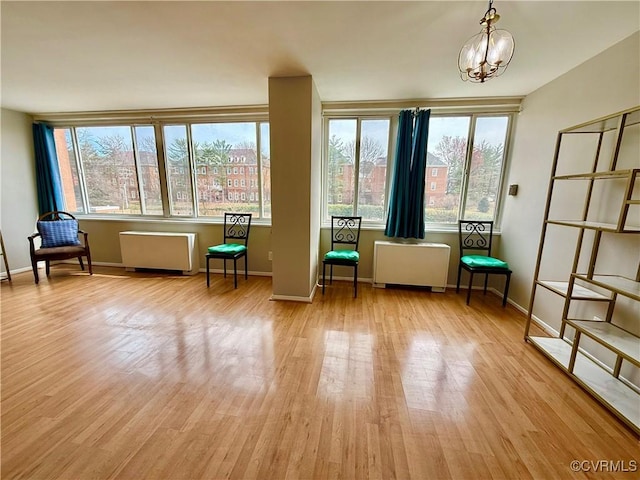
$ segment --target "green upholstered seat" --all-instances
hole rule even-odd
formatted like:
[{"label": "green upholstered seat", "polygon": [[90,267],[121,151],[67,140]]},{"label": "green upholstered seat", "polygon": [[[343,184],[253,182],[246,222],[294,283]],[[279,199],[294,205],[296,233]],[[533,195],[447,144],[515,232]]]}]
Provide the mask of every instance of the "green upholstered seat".
[{"label": "green upholstered seat", "polygon": [[464,264],[470,267],[477,268],[499,268],[508,269],[509,267],[507,263],[499,259],[492,257],[481,255],[467,255],[460,258],[460,261]]},{"label": "green upholstered seat", "polygon": [[359,252],[352,250],[333,250],[335,251],[330,251],[326,253],[324,259],[327,260],[337,260],[357,262],[359,261]]},{"label": "green upholstered seat", "polygon": [[209,247],[208,250],[209,253],[225,254],[229,255],[233,255],[247,250],[247,246],[243,245],[231,243],[226,243],[228,244],[223,244]]}]

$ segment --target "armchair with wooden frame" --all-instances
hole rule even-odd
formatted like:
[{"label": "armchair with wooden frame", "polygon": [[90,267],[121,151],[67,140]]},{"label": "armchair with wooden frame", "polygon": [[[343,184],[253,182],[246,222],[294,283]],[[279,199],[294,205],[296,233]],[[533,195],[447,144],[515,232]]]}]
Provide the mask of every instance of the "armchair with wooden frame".
[{"label": "armchair with wooden frame", "polygon": [[[78,258],[81,269],[85,269],[82,257],[86,257],[90,276],[92,273],[92,267],[90,250],[88,238],[88,233],[79,229],[77,220],[72,214],[62,211],[52,211],[39,216],[37,223],[38,232],[28,236],[31,262],[35,283],[39,284],[39,277],[37,263],[44,260],[46,264],[46,276],[50,277],[50,262],[54,261]],[[34,241],[37,237],[41,238],[41,248],[36,248]],[[81,234],[84,241],[78,240]]]}]

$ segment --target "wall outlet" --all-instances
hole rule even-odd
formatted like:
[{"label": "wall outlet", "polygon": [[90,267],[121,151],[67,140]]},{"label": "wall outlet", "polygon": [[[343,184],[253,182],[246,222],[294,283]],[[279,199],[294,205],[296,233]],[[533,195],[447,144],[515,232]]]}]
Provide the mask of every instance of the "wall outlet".
[{"label": "wall outlet", "polygon": [[603,321],[600,317],[596,316],[593,316],[593,320],[596,321]]},{"label": "wall outlet", "polygon": [[272,261],[272,251],[269,251],[268,254],[268,260],[271,261]]}]

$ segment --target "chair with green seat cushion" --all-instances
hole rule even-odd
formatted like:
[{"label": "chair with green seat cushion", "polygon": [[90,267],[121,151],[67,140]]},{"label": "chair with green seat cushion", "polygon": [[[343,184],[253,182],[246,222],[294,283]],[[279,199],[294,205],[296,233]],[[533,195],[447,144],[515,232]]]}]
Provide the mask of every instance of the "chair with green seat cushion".
[{"label": "chair with green seat cushion", "polygon": [[[470,276],[466,302],[469,303],[474,274],[479,273],[485,275],[484,286],[484,294],[487,290],[488,276],[492,274],[504,275],[506,277],[502,303],[504,307],[506,304],[510,281],[511,271],[507,263],[497,258],[491,256],[493,229],[493,221],[477,221],[459,220],[459,237],[460,259],[458,269],[458,274],[456,292],[459,292],[462,269],[468,270]],[[465,255],[469,251],[479,252],[477,251],[485,252],[484,255],[473,254]]]},{"label": "chair with green seat cushion", "polygon": [[[330,265],[330,283],[332,283],[333,271],[333,265],[349,266],[354,268],[354,297],[357,297],[357,277],[359,258],[358,247],[362,217],[358,216],[332,216],[331,235],[331,250],[325,254],[323,261],[323,272],[322,293],[325,294],[326,276],[326,266]],[[346,246],[343,248],[336,248],[342,245]]]},{"label": "chair with green seat cushion", "polygon": [[248,267],[247,256],[248,240],[252,214],[234,213],[225,213],[223,237],[224,244],[209,247],[206,256],[206,264],[207,286],[210,287],[210,259],[223,259],[224,276],[226,279],[226,260],[233,260],[234,264],[234,288],[237,288],[237,259],[244,257],[245,261],[245,279],[248,279]]}]

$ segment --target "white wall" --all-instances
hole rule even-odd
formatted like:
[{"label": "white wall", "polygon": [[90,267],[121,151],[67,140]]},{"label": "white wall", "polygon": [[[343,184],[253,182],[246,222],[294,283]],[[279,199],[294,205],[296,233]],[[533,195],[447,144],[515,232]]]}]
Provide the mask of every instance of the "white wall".
[{"label": "white wall", "polygon": [[[514,270],[509,298],[526,309],[529,301],[555,144],[558,130],[617,112],[640,104],[640,32],[636,33],[527,96],[518,119],[512,151],[511,165],[507,184],[519,184],[518,196],[507,196],[502,219],[502,238],[500,254]],[[550,246],[553,250],[550,262],[564,263],[568,257],[573,258],[574,245],[567,241],[564,249],[561,240]],[[590,169],[591,156],[584,156],[585,168]],[[638,252],[626,251],[630,256]],[[581,205],[583,199],[575,199]]]},{"label": "white wall", "polygon": [[11,271],[30,267],[29,245],[26,238],[33,232],[38,213],[32,128],[32,118],[26,114],[6,109],[1,109],[1,146],[0,169],[1,203],[0,224]]}]

